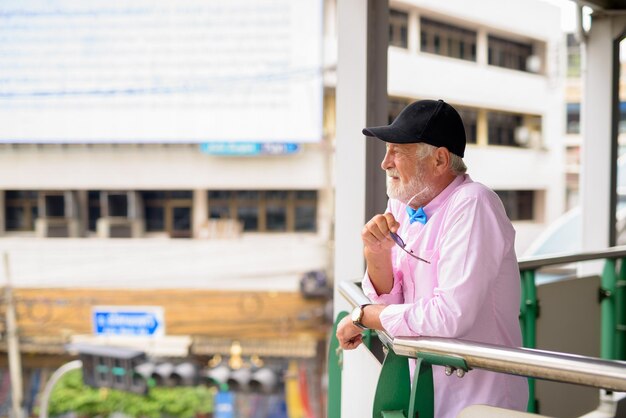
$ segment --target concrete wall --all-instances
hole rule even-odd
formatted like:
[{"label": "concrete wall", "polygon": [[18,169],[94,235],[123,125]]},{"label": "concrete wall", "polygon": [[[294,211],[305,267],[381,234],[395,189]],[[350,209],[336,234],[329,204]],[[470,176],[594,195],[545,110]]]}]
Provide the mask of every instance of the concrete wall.
[{"label": "concrete wall", "polygon": [[[299,281],[303,273],[312,270],[326,270],[329,258],[329,247],[326,241],[313,234],[244,234],[241,238],[204,240],[148,239],[66,239],[0,238],[0,254],[8,251],[13,286],[20,288],[41,287],[125,288],[134,289],[162,289],[191,288],[221,290],[258,290],[299,291]],[[0,283],[4,284],[6,280],[3,270],[0,274]]]},{"label": "concrete wall", "polygon": [[300,152],[293,155],[236,157],[208,155],[200,152],[199,145],[126,145],[118,146],[108,145],[86,146],[3,146],[0,150],[0,189],[89,189],[93,190],[172,189],[191,189],[204,188],[237,189],[289,188],[306,189],[319,189],[325,185],[328,151],[323,144],[306,144]]}]

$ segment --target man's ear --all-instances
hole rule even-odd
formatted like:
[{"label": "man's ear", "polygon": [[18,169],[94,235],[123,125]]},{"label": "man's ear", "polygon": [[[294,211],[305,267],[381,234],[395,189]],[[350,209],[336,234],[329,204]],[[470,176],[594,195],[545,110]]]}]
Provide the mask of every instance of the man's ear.
[{"label": "man's ear", "polygon": [[440,175],[447,172],[450,162],[450,153],[448,149],[444,147],[438,147],[435,151],[434,155],[435,157],[435,169],[436,173]]}]

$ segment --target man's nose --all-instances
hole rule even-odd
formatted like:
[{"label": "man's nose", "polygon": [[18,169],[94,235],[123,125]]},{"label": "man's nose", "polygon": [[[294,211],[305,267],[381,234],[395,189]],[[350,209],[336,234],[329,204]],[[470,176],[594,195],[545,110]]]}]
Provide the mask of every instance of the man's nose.
[{"label": "man's nose", "polygon": [[393,162],[391,157],[390,159],[390,153],[387,151],[385,154],[385,156],[381,163],[381,168],[386,171],[388,169],[393,167]]}]

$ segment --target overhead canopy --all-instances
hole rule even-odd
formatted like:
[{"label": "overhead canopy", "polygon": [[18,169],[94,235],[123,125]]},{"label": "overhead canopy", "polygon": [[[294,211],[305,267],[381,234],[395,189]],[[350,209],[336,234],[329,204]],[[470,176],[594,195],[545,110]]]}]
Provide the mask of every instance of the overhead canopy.
[{"label": "overhead canopy", "polygon": [[595,10],[602,10],[606,11],[611,10],[626,10],[626,0],[592,0],[590,1],[576,0],[574,1],[580,5],[585,5],[591,7]]}]

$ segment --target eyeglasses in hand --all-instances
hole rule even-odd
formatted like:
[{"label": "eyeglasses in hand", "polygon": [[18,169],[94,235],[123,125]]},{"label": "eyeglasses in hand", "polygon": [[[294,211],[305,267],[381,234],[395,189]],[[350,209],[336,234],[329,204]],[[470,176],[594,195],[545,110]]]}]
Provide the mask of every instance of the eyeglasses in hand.
[{"label": "eyeglasses in hand", "polygon": [[404,251],[408,254],[416,259],[424,262],[430,264],[430,262],[414,254],[412,250],[408,250],[406,249],[406,245],[400,236],[395,233],[390,231],[390,233],[391,237],[396,244]]}]

